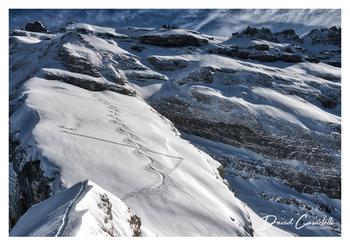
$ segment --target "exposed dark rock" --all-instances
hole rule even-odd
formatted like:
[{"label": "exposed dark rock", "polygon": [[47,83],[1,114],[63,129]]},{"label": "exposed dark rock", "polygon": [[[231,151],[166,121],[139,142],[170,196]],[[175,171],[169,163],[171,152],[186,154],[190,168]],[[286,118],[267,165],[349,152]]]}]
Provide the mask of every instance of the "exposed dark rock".
[{"label": "exposed dark rock", "polygon": [[341,28],[333,27],[332,27],[328,29],[327,28],[319,29],[315,29],[313,30],[302,39],[306,40],[310,40],[312,44],[330,44],[335,45],[340,47],[341,45]]},{"label": "exposed dark rock", "polygon": [[28,31],[32,32],[47,33],[48,31],[44,25],[39,21],[34,21],[36,22],[30,22],[25,25],[25,30]]},{"label": "exposed dark rock", "polygon": [[[212,54],[216,54],[223,55],[230,57],[242,59],[250,59],[257,60],[263,62],[274,62],[278,61],[291,62],[295,63],[302,62],[303,59],[301,55],[290,53],[286,53],[286,52],[279,54],[274,54],[268,51],[269,50],[269,46],[265,44],[254,45],[253,50],[252,48],[248,48],[242,49],[238,47],[232,47],[220,48],[210,49],[209,48],[208,53]],[[258,49],[257,53],[253,51]]]},{"label": "exposed dark rock", "polygon": [[121,34],[115,34],[111,33],[101,32],[102,33],[97,33],[96,36],[97,36],[104,39],[127,39],[128,37],[127,35]]},{"label": "exposed dark rock", "polygon": [[253,47],[257,50],[264,51],[268,51],[269,49],[269,45],[265,44],[257,44]]},{"label": "exposed dark rock", "polygon": [[59,56],[62,60],[69,71],[74,72],[80,73],[88,75],[95,77],[101,77],[101,75],[98,71],[94,66],[94,65],[89,62],[87,58],[85,58],[82,56],[78,56],[68,50],[67,48],[63,47],[63,48],[59,50]]},{"label": "exposed dark rock", "polygon": [[108,90],[116,92],[122,94],[132,96],[136,95],[136,92],[131,89],[127,88],[126,87],[121,85],[104,82],[97,81],[94,77],[89,78],[87,75],[83,77],[77,76],[72,75],[74,74],[65,73],[61,73],[47,70],[43,72],[46,79],[52,80],[56,80],[60,81],[80,87],[91,91],[99,91]]},{"label": "exposed dark rock", "polygon": [[247,36],[249,37],[253,37],[259,39],[261,39],[274,42],[278,42],[277,38],[275,36],[271,31],[270,29],[266,28],[261,28],[261,29],[253,27],[248,26],[243,32],[242,30],[242,34]]},{"label": "exposed dark rock", "polygon": [[147,60],[148,62],[157,69],[163,71],[174,71],[180,69],[186,68],[188,64],[188,63],[185,59],[177,58],[167,58],[155,56],[151,56],[147,58]]},{"label": "exposed dark rock", "polygon": [[[209,67],[203,67],[191,73],[187,76],[187,80],[191,81],[195,81],[207,83],[212,83],[214,79],[214,75],[215,69],[214,67],[207,66]],[[180,83],[181,85],[181,82]]]},{"label": "exposed dark rock", "polygon": [[109,200],[109,198],[107,194],[103,193],[104,194],[100,194],[100,202],[98,203],[98,207],[103,210],[104,214],[103,224],[101,225],[101,229],[111,236],[114,237],[116,236],[116,228],[114,227],[113,220],[112,208],[112,204]]},{"label": "exposed dark rock", "polygon": [[263,62],[274,62],[280,60],[277,58],[279,58],[278,56],[267,53],[262,53],[264,54],[260,54],[250,55],[249,58]]},{"label": "exposed dark rock", "polygon": [[10,135],[9,142],[9,159],[13,169],[16,174],[15,189],[11,191],[10,195],[9,214],[9,225],[11,229],[16,224],[18,220],[31,206],[48,198],[51,194],[50,184],[53,180],[45,176],[40,164],[41,164],[40,160],[35,160],[24,162],[26,157],[26,152],[21,146],[20,142]]},{"label": "exposed dark rock", "polygon": [[280,55],[279,59],[285,62],[297,63],[302,62],[302,57],[300,55],[288,53],[284,53]]},{"label": "exposed dark rock", "polygon": [[[141,221],[140,217],[136,216],[138,215],[132,214],[134,215],[131,215],[129,222],[130,223],[130,227],[133,231],[133,235],[134,237],[138,237],[142,236],[141,227]],[[130,214],[130,210],[129,208],[129,212]]]},{"label": "exposed dark rock", "polygon": [[313,56],[308,56],[310,57],[306,57],[305,60],[312,63],[319,63],[320,61],[317,57]]},{"label": "exposed dark rock", "polygon": [[[264,73],[262,73],[251,71],[243,71],[227,68],[219,68],[211,66],[205,66],[207,67],[202,67],[189,73],[186,77],[181,79],[176,82],[181,85],[188,83],[207,83],[209,84],[215,82],[215,81],[223,85],[237,85],[247,83],[251,85],[257,85],[267,87],[271,87],[272,85],[273,77]],[[205,97],[203,94],[198,95],[194,90],[192,93],[194,97],[195,97],[199,100],[206,100],[202,98]]]},{"label": "exposed dark rock", "polygon": [[222,48],[210,49],[209,48],[208,53],[212,54],[216,54],[223,55],[230,57],[242,59],[248,59],[250,54],[248,51],[240,49],[241,48],[235,47],[225,47],[227,48]]},{"label": "exposed dark rock", "polygon": [[145,34],[140,36],[139,38],[140,42],[147,44],[155,45],[165,47],[177,47],[194,46],[196,47],[208,44],[208,40],[204,38],[201,38],[190,33],[180,33],[174,34],[159,33],[155,34]]},{"label": "exposed dark rock", "polygon": [[275,33],[275,35],[279,42],[285,42],[298,43],[302,43],[302,39],[297,35],[293,29],[285,29],[287,30],[283,30],[280,32]]},{"label": "exposed dark rock", "polygon": [[329,108],[331,109],[336,107],[339,103],[337,98],[332,98],[324,96],[321,96],[318,98],[324,108]]},{"label": "exposed dark rock", "polygon": [[144,46],[137,45],[133,45],[132,44],[131,49],[138,52],[142,52],[145,48]]},{"label": "exposed dark rock", "polygon": [[327,61],[326,63],[332,66],[341,68],[341,61]]},{"label": "exposed dark rock", "polygon": [[168,29],[179,29],[179,26],[174,24],[170,25],[169,24],[165,24],[161,26],[163,27],[161,28]]},{"label": "exposed dark rock", "polygon": [[[270,161],[267,165],[256,163],[251,164],[243,162],[239,159],[227,160],[222,156],[211,155],[225,166],[231,165],[232,170],[254,173],[265,176],[277,177],[284,183],[301,192],[311,193],[318,192],[324,193],[333,198],[340,198],[340,185],[341,181],[340,177],[335,174],[329,174],[323,170],[330,170],[330,167],[336,167],[339,160],[337,155],[331,154],[333,149],[340,148],[340,138],[336,136],[319,139],[323,136],[300,132],[295,133],[295,138],[289,135],[284,137],[269,134],[257,125],[250,127],[249,124],[229,123],[222,122],[218,119],[209,120],[202,116],[207,114],[206,112],[200,113],[200,108],[193,103],[174,98],[163,99],[153,105],[158,111],[173,122],[177,128],[187,133],[195,135],[226,144],[247,149],[259,154]],[[283,160],[297,160],[309,167],[314,172],[304,172],[301,170],[294,169],[289,165],[283,163]],[[194,100],[202,104],[209,104],[213,103],[210,96],[204,94],[204,98],[198,96],[192,91]],[[300,146],[307,146],[307,148],[300,148]]]}]

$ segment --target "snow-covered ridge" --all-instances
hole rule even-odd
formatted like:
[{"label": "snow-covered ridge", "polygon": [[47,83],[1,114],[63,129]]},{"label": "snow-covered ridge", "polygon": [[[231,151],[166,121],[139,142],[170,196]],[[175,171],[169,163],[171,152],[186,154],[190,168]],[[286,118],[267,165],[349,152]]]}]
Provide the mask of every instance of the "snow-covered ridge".
[{"label": "snow-covered ridge", "polygon": [[90,181],[83,181],[46,200],[39,204],[33,206],[16,225],[10,232],[10,236],[92,236],[152,236],[153,234],[144,227],[140,219],[130,211],[130,209],[119,199],[112,194]]}]

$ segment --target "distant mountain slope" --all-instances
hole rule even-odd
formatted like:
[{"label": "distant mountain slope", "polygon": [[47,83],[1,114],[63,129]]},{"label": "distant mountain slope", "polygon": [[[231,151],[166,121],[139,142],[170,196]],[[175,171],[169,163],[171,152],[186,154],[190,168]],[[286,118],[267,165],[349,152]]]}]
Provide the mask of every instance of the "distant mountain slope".
[{"label": "distant mountain slope", "polygon": [[158,28],[164,24],[175,24],[182,27],[203,32],[214,35],[224,35],[229,36],[232,32],[241,31],[248,26],[263,27],[267,27],[275,31],[279,31],[283,29],[295,29],[298,34],[305,34],[315,28],[327,28],[341,25],[340,10],[336,9],[231,9],[173,9],[175,10],[167,9],[161,11],[149,9],[129,10],[40,10],[10,10],[10,30],[24,26],[25,23],[35,20],[40,20],[47,24],[50,30],[58,29],[69,21],[82,22],[98,25],[114,27],[137,26],[145,26]]}]

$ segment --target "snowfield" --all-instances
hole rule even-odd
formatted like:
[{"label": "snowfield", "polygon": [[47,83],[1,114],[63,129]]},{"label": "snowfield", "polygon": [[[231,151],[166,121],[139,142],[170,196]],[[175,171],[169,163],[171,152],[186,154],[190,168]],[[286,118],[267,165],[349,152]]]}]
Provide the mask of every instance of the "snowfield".
[{"label": "snowfield", "polygon": [[[341,77],[337,50],[324,58],[296,48],[285,51],[289,44],[258,39],[253,36],[245,36],[244,47],[231,47],[243,41],[212,36],[185,29],[112,28],[80,23],[72,23],[52,34],[15,30],[10,37],[10,216],[11,236],[280,236],[319,235],[334,236],[340,234],[340,183]],[[331,215],[336,223],[330,228],[316,232],[308,229],[296,230],[291,227],[273,226],[261,231],[262,217],[268,213],[275,214],[286,219],[307,213],[313,219]],[[326,29],[333,35],[340,30]],[[324,47],[339,47],[333,44]],[[311,59],[320,59],[316,64]]]}]

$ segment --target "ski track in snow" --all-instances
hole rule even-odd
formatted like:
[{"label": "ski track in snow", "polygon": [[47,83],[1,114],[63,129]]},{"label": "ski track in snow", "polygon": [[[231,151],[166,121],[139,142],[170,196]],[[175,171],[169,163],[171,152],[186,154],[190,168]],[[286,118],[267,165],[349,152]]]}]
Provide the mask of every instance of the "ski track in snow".
[{"label": "ski track in snow", "polygon": [[72,199],[66,210],[63,217],[62,218],[62,222],[55,236],[56,237],[57,237],[61,236],[64,231],[65,228],[68,222],[69,216],[69,214],[73,206],[77,200],[84,190],[86,186],[86,181],[83,181],[80,188],[79,192],[76,195],[73,200]]},{"label": "ski track in snow", "polygon": [[[131,148],[135,148],[137,152],[148,160],[148,167],[150,172],[154,173],[160,177],[154,184],[143,187],[133,191],[129,192],[122,197],[122,200],[127,200],[134,197],[139,194],[149,197],[153,194],[157,194],[157,190],[161,189],[159,196],[164,199],[164,196],[167,189],[167,180],[172,172],[176,170],[183,161],[183,157],[175,156],[160,152],[152,150],[138,143],[135,139],[139,138],[131,133],[125,124],[119,120],[118,115],[119,109],[109,102],[101,98],[96,95],[93,95],[107,107],[110,113],[108,116],[112,118],[111,122],[118,125],[117,131],[121,132],[127,136],[126,141],[132,144],[123,143],[96,137],[93,136],[75,132],[71,132],[77,129],[61,126],[57,126],[62,128],[61,132],[67,134],[73,135],[86,138],[113,144]],[[154,163],[161,163],[144,152],[152,153],[170,158],[177,159],[178,161],[173,168],[172,168],[167,172],[162,171],[154,166]]]},{"label": "ski track in snow", "polygon": [[[102,99],[98,97],[101,102],[106,105],[110,112],[112,118],[112,122],[117,124],[119,126],[117,130],[118,130],[127,135],[127,141],[130,142],[140,155],[145,157],[148,161],[148,166],[151,171],[159,176],[159,180],[155,184],[144,187],[135,191],[130,192],[123,196],[122,200],[127,200],[139,194],[149,196],[153,193],[156,193],[156,189],[161,189],[160,197],[164,199],[164,196],[167,189],[166,180],[173,171],[180,165],[183,160],[183,157],[174,156],[159,152],[151,150],[148,148],[137,143],[134,139],[138,137],[131,133],[125,124],[119,120],[118,115],[118,111],[117,107],[107,101]],[[175,166],[167,173],[166,173],[159,169],[154,166],[154,163],[160,163],[145,152],[153,153],[165,156],[171,158],[179,159]]]}]

